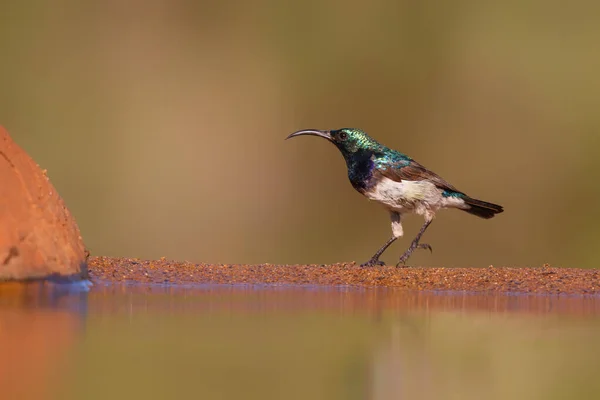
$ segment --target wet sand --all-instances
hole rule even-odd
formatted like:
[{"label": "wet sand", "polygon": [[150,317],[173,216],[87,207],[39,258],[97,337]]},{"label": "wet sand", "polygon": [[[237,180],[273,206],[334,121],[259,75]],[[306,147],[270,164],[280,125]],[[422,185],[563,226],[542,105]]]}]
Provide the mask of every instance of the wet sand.
[{"label": "wet sand", "polygon": [[600,270],[592,269],[558,268],[547,265],[529,268],[494,267],[480,268],[447,268],[413,267],[398,268],[391,266],[363,268],[354,263],[343,263],[327,265],[284,265],[262,264],[256,265],[198,264],[165,260],[145,260],[126,258],[90,257],[88,261],[91,279],[115,282],[131,282],[157,284],[240,284],[313,285],[373,287],[389,287],[425,291],[471,292],[476,293],[530,293],[560,295],[600,295]]}]

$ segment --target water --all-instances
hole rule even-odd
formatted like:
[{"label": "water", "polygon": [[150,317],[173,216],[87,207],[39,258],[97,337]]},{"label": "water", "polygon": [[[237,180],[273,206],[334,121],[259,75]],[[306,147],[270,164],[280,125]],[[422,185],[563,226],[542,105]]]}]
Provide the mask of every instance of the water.
[{"label": "water", "polygon": [[600,365],[600,299],[579,297],[449,295],[376,289],[270,286],[200,286],[192,287],[95,284],[89,292],[82,290],[69,291],[35,287],[11,296],[0,296],[0,389],[3,399],[163,399],[182,398],[227,399],[576,399],[600,398],[600,380],[596,378]]}]

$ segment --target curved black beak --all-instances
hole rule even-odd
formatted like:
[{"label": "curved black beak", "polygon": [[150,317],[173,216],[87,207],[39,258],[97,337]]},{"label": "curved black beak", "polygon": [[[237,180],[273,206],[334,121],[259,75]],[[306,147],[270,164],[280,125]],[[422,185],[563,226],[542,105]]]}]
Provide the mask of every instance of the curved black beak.
[{"label": "curved black beak", "polygon": [[330,141],[333,140],[331,136],[330,131],[326,131],[310,129],[306,129],[308,130],[301,130],[293,133],[289,135],[286,139],[292,138],[298,136],[305,135],[309,135],[318,136],[326,139]]}]

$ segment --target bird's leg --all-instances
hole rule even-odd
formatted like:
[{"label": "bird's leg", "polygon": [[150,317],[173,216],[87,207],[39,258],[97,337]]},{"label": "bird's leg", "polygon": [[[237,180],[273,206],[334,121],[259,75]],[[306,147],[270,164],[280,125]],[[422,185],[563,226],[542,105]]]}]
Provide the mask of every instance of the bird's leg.
[{"label": "bird's leg", "polygon": [[381,266],[385,265],[385,262],[379,260],[379,258],[383,253],[397,238],[398,237],[392,236],[371,258],[370,260],[362,264],[361,263],[361,267],[367,267],[379,265]]},{"label": "bird's leg", "polygon": [[401,223],[401,216],[399,213],[392,211],[390,214],[391,224],[393,235],[371,258],[370,260],[365,263],[361,264],[362,267],[381,265],[381,266],[385,265],[385,262],[379,260],[379,258],[382,254],[395,240],[403,235],[403,229]]},{"label": "bird's leg", "polygon": [[398,267],[405,264],[405,263],[411,255],[415,249],[419,248],[433,250],[429,244],[420,244],[419,242],[421,238],[425,231],[433,220],[428,218],[414,239],[409,247],[400,258],[398,263],[396,266]]}]

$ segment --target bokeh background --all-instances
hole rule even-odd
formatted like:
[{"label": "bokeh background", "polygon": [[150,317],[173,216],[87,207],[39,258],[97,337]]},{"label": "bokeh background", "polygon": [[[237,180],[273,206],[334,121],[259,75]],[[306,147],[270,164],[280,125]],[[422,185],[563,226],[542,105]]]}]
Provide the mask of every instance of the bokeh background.
[{"label": "bokeh background", "polygon": [[[600,3],[573,1],[568,3],[526,0],[520,2],[348,0],[271,1],[111,0],[101,2],[60,0],[10,1],[0,4],[0,122],[47,172],[77,219],[91,254],[227,263],[324,263],[367,259],[391,234],[387,212],[356,194],[348,182],[343,160],[332,145],[313,137],[283,141],[289,133],[304,128],[360,127],[387,145],[408,154],[472,196],[505,205],[505,213],[487,222],[456,210],[441,212],[425,237],[435,252],[414,254],[413,263],[436,266],[538,265],[545,262],[561,266],[598,267],[600,148]],[[382,259],[394,263],[422,222],[417,216],[407,219],[404,239],[390,248]]]}]

